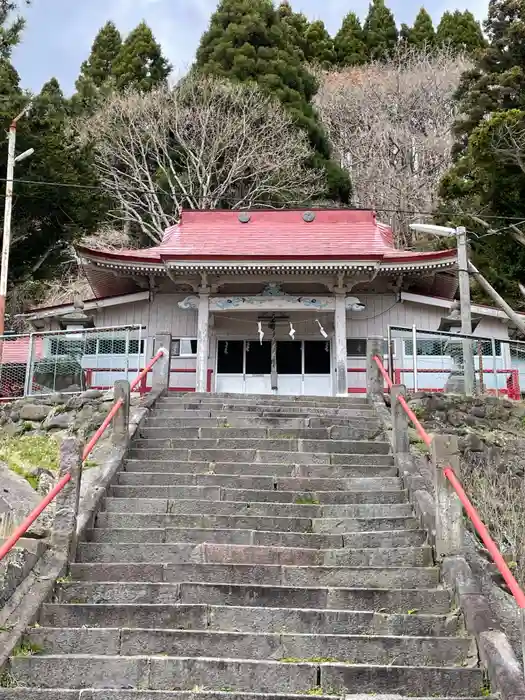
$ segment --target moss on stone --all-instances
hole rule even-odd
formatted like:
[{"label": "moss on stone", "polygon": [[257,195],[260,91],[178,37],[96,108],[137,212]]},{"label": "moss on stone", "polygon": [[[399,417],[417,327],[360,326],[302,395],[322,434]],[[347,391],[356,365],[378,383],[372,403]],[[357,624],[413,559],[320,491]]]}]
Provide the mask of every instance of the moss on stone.
[{"label": "moss on stone", "polygon": [[10,470],[25,478],[35,490],[38,486],[38,478],[34,471],[41,468],[55,473],[58,469],[59,457],[59,447],[58,442],[49,436],[33,435],[26,434],[19,436],[5,436],[0,439],[0,461],[5,462]]}]

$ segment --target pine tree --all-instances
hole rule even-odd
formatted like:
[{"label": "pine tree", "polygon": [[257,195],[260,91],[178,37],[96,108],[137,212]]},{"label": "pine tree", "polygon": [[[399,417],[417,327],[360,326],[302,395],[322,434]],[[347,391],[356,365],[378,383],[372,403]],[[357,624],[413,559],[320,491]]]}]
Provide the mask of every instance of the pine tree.
[{"label": "pine tree", "polygon": [[165,83],[172,67],[162,53],[161,46],[155,39],[151,30],[145,22],[141,22],[128,36],[122,45],[120,52],[113,64],[113,72],[116,82],[117,89],[122,90],[129,87],[133,87],[141,91],[148,91],[153,87]]},{"label": "pine tree", "polygon": [[384,0],[372,0],[369,7],[369,11],[364,24],[364,35],[370,60],[387,60],[394,52],[398,43],[398,32],[393,14],[385,5]]},{"label": "pine tree", "polygon": [[[492,227],[505,230],[502,234],[492,237],[472,238],[475,262],[499,291],[512,301],[522,304],[523,300],[517,288],[516,280],[525,280],[525,249],[516,243],[508,233],[508,224],[504,217],[525,217],[525,173],[519,162],[519,148],[514,144],[505,144],[509,135],[525,134],[525,76],[522,68],[525,63],[525,0],[490,0],[488,16],[484,26],[489,43],[478,55],[474,69],[465,74],[458,95],[460,113],[464,115],[456,124],[455,164],[443,179],[441,193],[447,209],[455,208],[459,211],[502,218],[500,222],[491,220]],[[476,226],[472,217],[460,218],[457,220],[471,229]]]},{"label": "pine tree", "polygon": [[343,67],[348,66],[361,65],[367,62],[367,47],[365,41],[362,27],[358,17],[353,11],[345,16],[341,27],[335,37],[334,42],[336,57],[338,64]]},{"label": "pine tree", "polygon": [[73,112],[81,114],[94,111],[104,97],[114,89],[113,67],[122,47],[122,37],[114,23],[110,21],[101,28],[94,40],[89,58],[82,63],[79,76],[75,84],[76,92],[72,99]]},{"label": "pine tree", "polygon": [[307,47],[306,40],[306,36],[310,25],[308,20],[303,13],[294,12],[288,0],[281,0],[278,10],[278,14],[284,25],[289,30],[292,43],[305,55]]},{"label": "pine tree", "polygon": [[120,33],[113,22],[109,21],[100,30],[94,40],[89,58],[82,63],[79,80],[86,78],[91,80],[94,86],[99,87],[113,74],[113,67],[122,47],[122,37]]},{"label": "pine tree", "polygon": [[421,7],[416,17],[414,24],[412,28],[407,27],[407,25],[402,25],[400,35],[400,39],[408,45],[420,49],[434,46],[436,39],[436,34],[431,17],[424,7]]},{"label": "pine tree", "polygon": [[[21,35],[25,25],[25,20],[19,14],[13,17],[14,13],[18,10],[21,3],[17,0],[0,0],[0,59],[9,59],[12,49],[19,43]],[[22,0],[25,4],[29,4],[29,0]]]},{"label": "pine tree", "polygon": [[436,33],[436,40],[439,45],[449,45],[455,50],[465,52],[472,55],[477,53],[486,46],[486,44],[480,24],[470,11],[461,12],[457,10],[452,13],[448,11],[443,14]]},{"label": "pine tree", "polygon": [[307,30],[305,38],[305,59],[310,62],[318,64],[324,68],[329,68],[334,65],[336,60],[333,40],[326,29],[324,24],[321,20],[316,20],[310,24]]},{"label": "pine tree", "polygon": [[326,135],[311,101],[317,90],[316,79],[305,69],[303,52],[290,40],[290,28],[280,17],[271,0],[221,0],[202,39],[197,52],[196,68],[206,73],[241,81],[254,81],[265,91],[275,96],[289,109],[298,126],[306,130],[315,153],[312,166],[323,168],[327,175],[328,188],[327,197],[345,202],[349,201],[350,185],[346,173],[336,164],[330,160],[330,146]]}]

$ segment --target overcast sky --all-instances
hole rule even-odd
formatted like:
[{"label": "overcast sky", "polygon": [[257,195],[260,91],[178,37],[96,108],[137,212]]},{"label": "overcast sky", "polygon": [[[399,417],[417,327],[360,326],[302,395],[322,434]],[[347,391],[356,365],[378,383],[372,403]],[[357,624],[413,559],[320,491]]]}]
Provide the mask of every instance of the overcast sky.
[{"label": "overcast sky", "polygon": [[[37,92],[52,75],[58,78],[65,92],[71,92],[81,63],[89,54],[93,39],[100,27],[108,20],[113,20],[122,32],[126,33],[144,19],[151,27],[178,74],[184,72],[192,60],[201,35],[208,25],[210,16],[217,4],[217,0],[32,0],[32,7],[26,11],[27,25],[22,44],[15,50],[14,63],[21,76],[23,86]],[[333,34],[337,30],[344,15],[353,10],[363,17],[367,12],[368,0],[291,0],[294,10],[303,12],[311,19],[322,19]],[[426,6],[436,22],[445,10],[469,9],[482,20],[486,13],[488,0],[427,0]],[[421,4],[421,0],[386,0],[399,23],[404,22],[411,23]]]}]

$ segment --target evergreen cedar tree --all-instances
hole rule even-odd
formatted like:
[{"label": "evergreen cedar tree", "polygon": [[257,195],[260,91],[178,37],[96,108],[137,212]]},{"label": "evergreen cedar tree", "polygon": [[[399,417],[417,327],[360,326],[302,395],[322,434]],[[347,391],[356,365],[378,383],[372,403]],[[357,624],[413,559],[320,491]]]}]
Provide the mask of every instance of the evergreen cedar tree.
[{"label": "evergreen cedar tree", "polygon": [[[488,42],[479,54],[474,69],[464,76],[457,95],[460,112],[465,115],[456,123],[455,164],[442,181],[441,193],[447,209],[454,207],[461,211],[483,212],[489,216],[502,216],[501,220],[491,221],[493,228],[504,228],[502,234],[481,238],[471,237],[474,260],[493,284],[509,301],[523,308],[524,302],[515,281],[525,279],[525,248],[514,241],[508,233],[508,221],[503,217],[519,217],[525,219],[525,175],[518,165],[494,150],[494,142],[505,129],[525,133],[525,0],[490,0],[487,20],[484,25]],[[458,216],[457,222],[465,224],[470,230],[476,230],[478,224],[470,218]],[[487,233],[486,229],[479,227],[479,233]]]},{"label": "evergreen cedar tree", "polygon": [[109,21],[100,30],[94,40],[89,58],[82,63],[79,78],[86,78],[91,80],[96,87],[100,87],[113,73],[114,66],[122,48],[122,37],[120,33],[113,22]]},{"label": "evergreen cedar tree", "polygon": [[20,38],[25,25],[25,21],[18,13],[19,5],[23,3],[28,5],[28,0],[24,0],[20,3],[16,0],[0,0],[0,60],[9,60],[11,55],[12,49],[20,42]]},{"label": "evergreen cedar tree", "polygon": [[472,13],[468,11],[461,12],[457,10],[452,13],[447,11],[443,15],[437,29],[436,36],[438,44],[449,44],[453,49],[476,56],[480,51],[486,47],[486,42],[482,32],[481,26]]},{"label": "evergreen cedar tree", "polygon": [[345,16],[341,27],[335,36],[334,43],[337,64],[342,67],[361,65],[367,63],[368,59],[368,53],[363,30],[359,18],[353,11]]},{"label": "evergreen cedar tree", "polygon": [[[214,14],[197,50],[196,69],[205,73],[242,81],[255,81],[262,90],[273,95],[282,102],[290,112],[299,127],[307,131],[314,154],[311,160],[311,166],[325,170],[327,183],[326,198],[345,203],[349,202],[351,190],[348,174],[332,160],[328,139],[312,103],[318,86],[316,80],[306,69],[304,53],[295,41],[300,32],[300,18],[283,19],[279,11],[274,8],[271,0],[222,0]],[[321,44],[323,32],[316,32]]]},{"label": "evergreen cedar tree", "polygon": [[393,14],[386,6],[383,0],[372,0],[369,11],[364,23],[364,33],[368,56],[370,60],[387,60],[395,51],[398,45],[399,34]]},{"label": "evergreen cedar tree", "polygon": [[434,46],[436,42],[436,34],[431,17],[423,6],[417,14],[413,27],[409,27],[405,24],[401,24],[400,36],[400,40],[407,45],[418,49],[422,49]]},{"label": "evergreen cedar tree", "polygon": [[151,30],[146,23],[142,22],[129,34],[123,43],[120,51],[113,63],[112,69],[116,82],[117,89],[121,90],[131,87],[142,91],[146,91],[166,82],[171,70],[170,64],[162,54],[161,46],[155,39]]}]

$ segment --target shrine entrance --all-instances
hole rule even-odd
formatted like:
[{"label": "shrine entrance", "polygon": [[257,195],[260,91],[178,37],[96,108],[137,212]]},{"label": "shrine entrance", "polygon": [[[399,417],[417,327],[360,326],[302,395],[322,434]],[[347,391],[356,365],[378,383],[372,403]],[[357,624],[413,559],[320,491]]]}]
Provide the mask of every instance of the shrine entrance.
[{"label": "shrine entrance", "polygon": [[218,340],[217,352],[216,385],[216,392],[232,393],[329,396],[333,394],[331,347],[329,340],[271,340],[261,342],[257,340],[225,340]]}]

